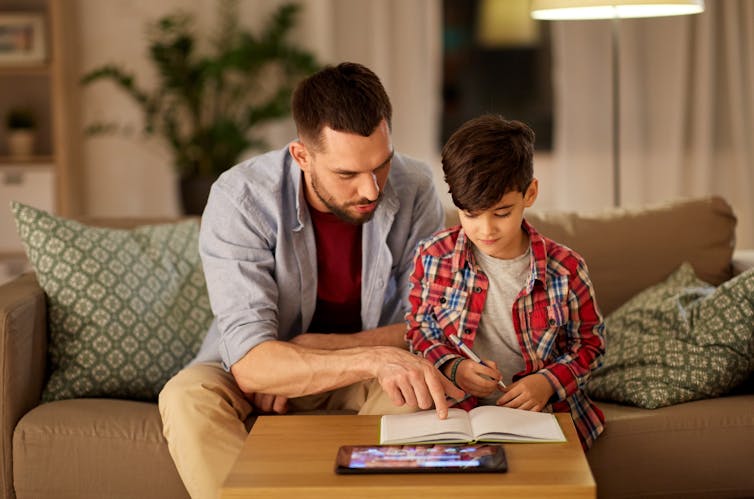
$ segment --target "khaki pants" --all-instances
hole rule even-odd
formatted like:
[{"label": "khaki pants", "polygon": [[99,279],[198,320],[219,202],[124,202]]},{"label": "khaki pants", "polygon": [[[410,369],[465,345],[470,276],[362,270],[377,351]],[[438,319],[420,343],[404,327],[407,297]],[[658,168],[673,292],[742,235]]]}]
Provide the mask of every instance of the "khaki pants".
[{"label": "khaki pants", "polygon": [[[219,363],[203,363],[190,366],[177,373],[165,386],[159,396],[159,407],[163,423],[163,432],[168,444],[169,450],[183,483],[193,499],[217,498],[222,483],[230,471],[242,447],[255,418],[251,405],[237,386],[231,374],[223,369]],[[317,410],[349,410],[363,414],[383,414],[413,412],[415,408],[393,405],[376,380],[369,380],[328,392],[289,400],[289,412],[303,412]]]}]

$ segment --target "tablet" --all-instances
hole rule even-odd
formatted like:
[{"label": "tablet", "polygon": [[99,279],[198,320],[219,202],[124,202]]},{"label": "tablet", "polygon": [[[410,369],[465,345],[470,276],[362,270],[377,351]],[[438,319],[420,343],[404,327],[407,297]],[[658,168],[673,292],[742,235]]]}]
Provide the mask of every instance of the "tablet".
[{"label": "tablet", "polygon": [[505,472],[508,468],[503,446],[498,444],[404,444],[402,445],[352,445],[340,447],[336,459],[335,472],[341,474],[404,473]]}]

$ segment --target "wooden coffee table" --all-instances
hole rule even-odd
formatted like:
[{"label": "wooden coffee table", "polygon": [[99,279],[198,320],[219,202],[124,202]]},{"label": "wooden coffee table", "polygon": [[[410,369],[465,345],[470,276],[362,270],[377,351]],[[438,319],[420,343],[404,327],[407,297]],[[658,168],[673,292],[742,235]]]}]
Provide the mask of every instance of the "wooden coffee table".
[{"label": "wooden coffee table", "polygon": [[325,415],[262,416],[256,421],[240,455],[222,488],[222,498],[316,498],[326,499],[345,498],[404,498],[417,499],[447,497],[460,498],[499,497],[554,498],[596,498],[596,486],[570,416],[566,414],[556,414],[567,439],[567,443],[505,443],[509,472],[488,474],[370,475],[335,475],[334,470],[335,457],[339,446],[350,444],[377,444],[379,440],[379,416]]}]

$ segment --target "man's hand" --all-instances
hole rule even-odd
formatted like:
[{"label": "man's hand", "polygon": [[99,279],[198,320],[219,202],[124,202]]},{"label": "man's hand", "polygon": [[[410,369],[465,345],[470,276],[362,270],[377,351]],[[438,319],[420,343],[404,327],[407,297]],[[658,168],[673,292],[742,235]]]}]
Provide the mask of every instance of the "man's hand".
[{"label": "man's hand", "polygon": [[508,386],[508,390],[497,401],[495,405],[534,411],[542,411],[547,404],[550,398],[554,394],[554,390],[550,383],[544,375],[535,373],[525,377]]},{"label": "man's hand", "polygon": [[429,409],[433,403],[440,419],[447,418],[448,406],[446,395],[454,399],[459,399],[464,396],[464,392],[455,386],[432,365],[428,360],[396,348],[385,348],[380,350],[380,354],[377,360],[379,364],[376,375],[378,381],[395,405],[407,405],[424,409]]},{"label": "man's hand", "polygon": [[255,410],[265,413],[270,413],[285,414],[288,409],[288,397],[283,396],[258,393],[247,394],[247,397],[251,402]]},{"label": "man's hand", "polygon": [[457,366],[455,379],[458,386],[466,392],[477,397],[486,397],[493,393],[498,387],[497,383],[502,377],[494,362],[489,360],[484,361],[485,365],[480,364],[469,359],[465,359]]}]

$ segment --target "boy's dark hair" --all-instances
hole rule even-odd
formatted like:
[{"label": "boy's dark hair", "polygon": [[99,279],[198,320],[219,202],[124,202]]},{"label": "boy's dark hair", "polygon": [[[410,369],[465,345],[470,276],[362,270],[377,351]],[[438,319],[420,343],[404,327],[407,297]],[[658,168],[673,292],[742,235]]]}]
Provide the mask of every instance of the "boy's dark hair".
[{"label": "boy's dark hair", "polygon": [[513,120],[507,120],[499,115],[488,114],[468,121],[453,133],[442,149],[442,166],[453,202],[458,208],[471,213],[491,208],[507,193],[511,191],[525,192],[533,178],[533,149],[535,134],[526,124]]},{"label": "boy's dark hair", "polygon": [[392,109],[390,101],[379,79],[371,70],[360,64],[347,62],[334,66],[328,66],[299,83],[292,96],[292,111],[299,137],[310,142],[315,147],[321,146],[321,131],[325,125],[334,130],[358,134],[366,137],[372,134],[384,118],[391,127]]}]

